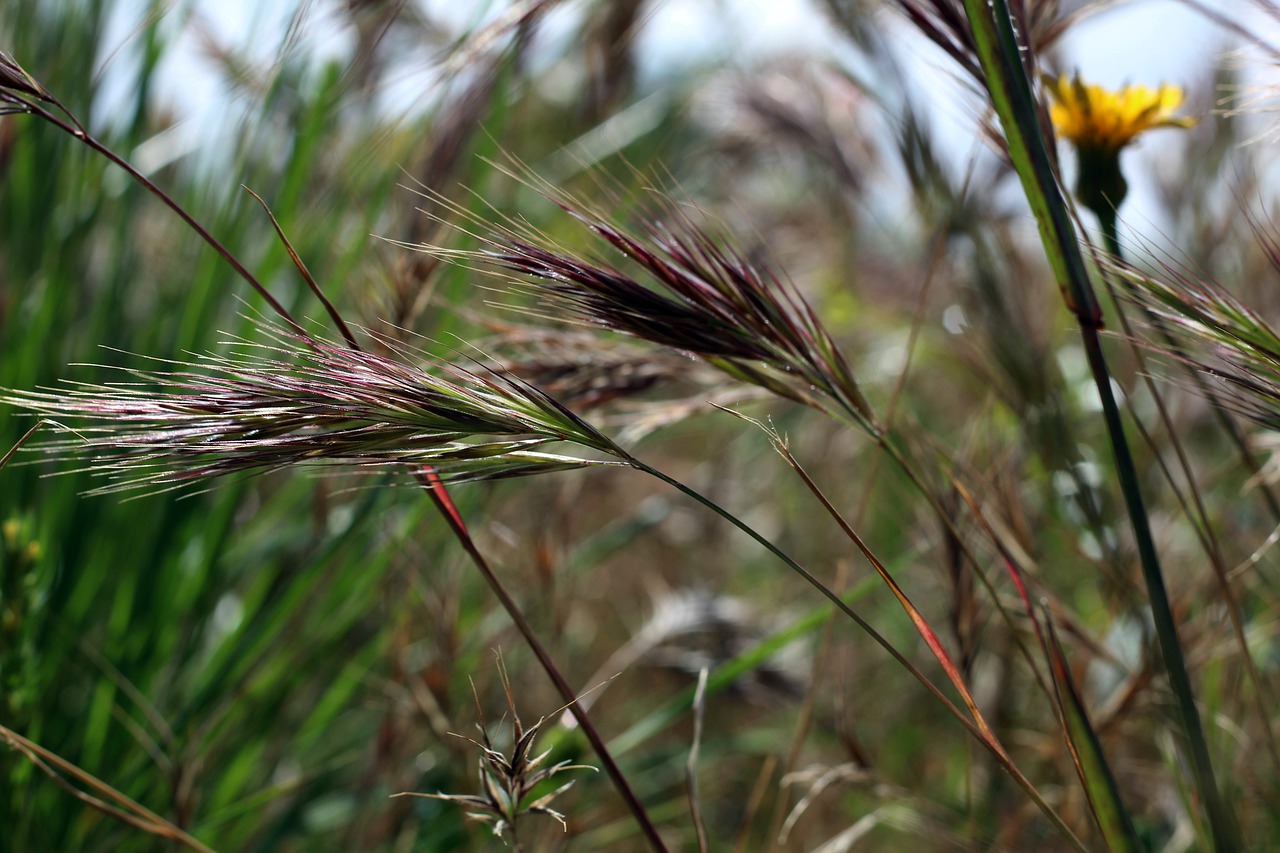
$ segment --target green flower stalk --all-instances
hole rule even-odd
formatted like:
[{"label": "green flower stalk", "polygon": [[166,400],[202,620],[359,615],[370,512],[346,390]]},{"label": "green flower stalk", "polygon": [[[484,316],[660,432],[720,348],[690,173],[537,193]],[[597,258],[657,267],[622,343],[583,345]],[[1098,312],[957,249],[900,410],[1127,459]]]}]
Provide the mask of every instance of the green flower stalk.
[{"label": "green flower stalk", "polygon": [[[1192,775],[1210,825],[1216,850],[1242,850],[1239,828],[1229,799],[1218,786],[1195,698],[1131,450],[1128,445],[1100,339],[1101,313],[1044,140],[1037,108],[1009,5],[1003,0],[963,0],[993,104],[1000,119],[1010,156],[1040,227],[1046,255],[1072,312],[1077,315],[1083,342],[1098,393],[1139,557],[1160,650],[1181,720]],[[1159,113],[1163,99],[1149,99],[1143,108],[1115,110],[1115,124],[1101,122],[1106,99],[1094,104],[1088,86],[1071,87],[1067,95],[1059,84],[1057,99],[1075,115],[1100,131],[1093,139],[1113,145],[1116,153],[1139,132],[1173,119]],[[1114,223],[1115,199],[1107,200],[1104,189],[1099,210],[1109,210]],[[1118,105],[1140,102],[1137,98],[1115,100]]]}]

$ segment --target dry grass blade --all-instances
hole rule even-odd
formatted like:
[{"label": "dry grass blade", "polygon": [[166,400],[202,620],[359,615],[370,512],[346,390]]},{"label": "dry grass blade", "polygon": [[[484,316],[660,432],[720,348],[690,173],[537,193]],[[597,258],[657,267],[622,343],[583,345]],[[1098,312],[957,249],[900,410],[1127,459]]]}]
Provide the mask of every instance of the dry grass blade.
[{"label": "dry grass blade", "polygon": [[[176,841],[202,853],[212,853],[211,849],[174,824],[148,809],[102,781],[7,727],[0,725],[0,741],[21,754],[42,772],[79,800],[104,813],[151,835]],[[70,776],[98,794],[91,794],[69,781],[65,776]]]},{"label": "dry grass blade", "polygon": [[325,294],[297,252],[265,200],[250,188],[243,187],[262,207],[293,263],[313,294],[322,305],[340,334],[351,349],[361,349],[347,324],[330,300]]},{"label": "dry grass blade", "polygon": [[18,441],[15,445],[8,450],[0,460],[0,471],[4,468],[19,449],[38,431],[44,426],[53,424],[52,422],[44,419],[42,419],[29,428]]},{"label": "dry grass blade", "polygon": [[866,769],[853,764],[843,764],[833,767],[814,766],[785,775],[780,782],[782,787],[805,786],[806,790],[791,810],[779,832],[778,843],[786,844],[794,827],[821,795],[832,786],[839,783],[852,784],[866,784],[874,779]]},{"label": "dry grass blade", "polygon": [[690,806],[690,814],[695,828],[699,853],[706,853],[710,848],[709,836],[704,819],[697,777],[700,748],[706,709],[706,689],[709,671],[705,667],[700,670],[693,704],[694,718],[694,729],[692,743],[686,764],[686,785]]}]

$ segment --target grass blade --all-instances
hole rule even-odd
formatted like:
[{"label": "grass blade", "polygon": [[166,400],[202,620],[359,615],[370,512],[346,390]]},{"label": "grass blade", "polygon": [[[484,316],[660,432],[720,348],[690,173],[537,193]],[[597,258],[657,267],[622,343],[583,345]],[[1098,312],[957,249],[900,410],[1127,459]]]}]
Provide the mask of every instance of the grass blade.
[{"label": "grass blade", "polygon": [[1043,615],[1048,634],[1046,650],[1057,695],[1065,737],[1092,811],[1109,849],[1118,853],[1136,853],[1142,849],[1130,816],[1121,798],[1118,785],[1107,761],[1097,734],[1090,721],[1086,708],[1072,677],[1068,663],[1055,629],[1049,607],[1043,607]]},{"label": "grass blade", "polygon": [[1046,254],[1070,310],[1076,315],[1089,364],[1101,402],[1120,483],[1137,546],[1160,650],[1177,704],[1196,787],[1204,803],[1216,848],[1221,851],[1241,849],[1240,833],[1234,813],[1216,780],[1208,747],[1139,484],[1139,476],[1126,439],[1099,336],[1101,314],[1040,127],[1039,118],[1007,3],[1001,0],[963,0],[991,97],[1007,140],[1009,153],[1038,223]]}]

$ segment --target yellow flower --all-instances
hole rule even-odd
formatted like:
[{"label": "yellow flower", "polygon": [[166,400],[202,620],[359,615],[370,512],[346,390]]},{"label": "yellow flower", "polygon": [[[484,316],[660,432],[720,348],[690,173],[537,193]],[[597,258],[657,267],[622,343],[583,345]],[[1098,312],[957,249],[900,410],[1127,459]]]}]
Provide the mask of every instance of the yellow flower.
[{"label": "yellow flower", "polygon": [[1126,86],[1118,91],[1109,91],[1098,85],[1087,84],[1077,75],[1070,78],[1045,76],[1044,83],[1052,99],[1050,116],[1059,135],[1072,143],[1077,151],[1079,166],[1076,194],[1082,203],[1103,219],[1112,218],[1127,194],[1128,186],[1120,167],[1120,152],[1142,133],[1160,127],[1191,127],[1196,120],[1174,115],[1185,95],[1180,87],[1164,84],[1154,90],[1144,86]]},{"label": "yellow flower", "polygon": [[1100,86],[1083,82],[1078,74],[1069,79],[1064,77],[1045,77],[1045,83],[1052,100],[1050,115],[1057,132],[1080,150],[1098,154],[1116,154],[1137,136],[1149,130],[1162,127],[1191,127],[1196,123],[1194,119],[1173,115],[1184,100],[1183,90],[1177,86],[1165,84],[1154,90],[1145,86],[1126,86],[1118,91],[1109,91]]}]

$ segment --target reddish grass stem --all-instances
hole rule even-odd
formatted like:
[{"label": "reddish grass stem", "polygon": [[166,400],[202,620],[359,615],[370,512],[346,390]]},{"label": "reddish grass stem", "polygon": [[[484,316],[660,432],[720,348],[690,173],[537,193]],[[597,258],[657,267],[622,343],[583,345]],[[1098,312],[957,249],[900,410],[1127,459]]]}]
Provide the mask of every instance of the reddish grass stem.
[{"label": "reddish grass stem", "polygon": [[[1082,851],[1088,849],[1014,763],[983,721],[980,725],[967,717],[928,677],[827,585],[780,548],[729,511],[690,487],[633,457],[627,461],[634,467],[666,483],[714,512],[746,534],[783,562],[830,601],[882,647],[944,706],[996,759],[1075,849]],[[966,697],[966,704],[974,710],[971,697]]]},{"label": "reddish grass stem", "polygon": [[516,627],[539,661],[592,745],[619,794],[624,800],[653,850],[665,852],[667,849],[646,811],[608,750],[602,737],[579,702],[577,695],[562,675],[520,608],[498,578],[476,545],[457,510],[434,471],[429,470],[420,476],[420,480],[450,526],[454,534],[484,579],[509,615]]}]

